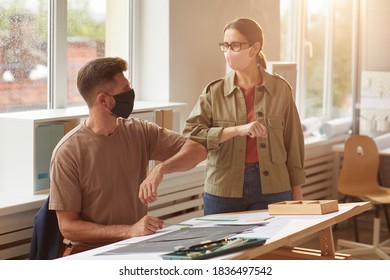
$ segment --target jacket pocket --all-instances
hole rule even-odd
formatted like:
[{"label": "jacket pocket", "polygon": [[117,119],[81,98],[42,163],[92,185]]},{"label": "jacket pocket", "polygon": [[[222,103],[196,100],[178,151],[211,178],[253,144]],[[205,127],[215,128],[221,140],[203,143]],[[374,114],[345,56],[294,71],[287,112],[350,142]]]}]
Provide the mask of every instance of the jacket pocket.
[{"label": "jacket pocket", "polygon": [[[221,168],[228,168],[230,165],[233,157],[234,147],[234,137],[230,139],[221,144],[219,148],[214,150],[210,150],[208,154],[208,161],[207,161],[209,165]],[[224,127],[222,128],[232,127],[236,125],[237,124],[233,121],[219,121],[217,120],[213,122],[213,127]]]},{"label": "jacket pocket", "polygon": [[280,164],[285,163],[287,158],[287,154],[285,149],[284,142],[283,134],[284,130],[284,122],[283,118],[279,117],[268,117],[268,132],[270,144],[271,159],[273,163]]}]

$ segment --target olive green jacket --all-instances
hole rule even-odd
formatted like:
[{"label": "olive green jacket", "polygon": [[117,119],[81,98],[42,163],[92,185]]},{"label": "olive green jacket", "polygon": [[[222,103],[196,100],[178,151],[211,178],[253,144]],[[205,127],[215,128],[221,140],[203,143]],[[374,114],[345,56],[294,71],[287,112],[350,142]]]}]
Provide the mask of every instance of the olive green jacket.
[{"label": "olive green jacket", "polygon": [[[205,87],[185,124],[183,134],[191,139],[204,145],[208,151],[208,155],[205,182],[205,191],[216,196],[229,197],[242,197],[243,193],[246,147],[246,136],[238,136],[219,144],[219,138],[223,128],[247,124],[247,117],[245,101],[242,91],[234,83],[235,72],[233,70],[223,78],[212,82]],[[269,74],[260,66],[263,76],[263,85],[255,88],[255,119],[267,127],[268,138],[257,138],[257,150],[260,169],[260,176],[263,194],[275,193],[290,190],[292,186],[305,184],[304,159],[304,141],[302,129],[298,113],[292,95],[291,87],[281,76]]]}]

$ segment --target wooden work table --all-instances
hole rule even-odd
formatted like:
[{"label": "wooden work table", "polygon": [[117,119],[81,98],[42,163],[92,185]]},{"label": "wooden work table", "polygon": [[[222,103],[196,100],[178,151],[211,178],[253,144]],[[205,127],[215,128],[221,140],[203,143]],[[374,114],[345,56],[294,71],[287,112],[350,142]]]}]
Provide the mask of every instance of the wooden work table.
[{"label": "wooden work table", "polygon": [[[339,211],[321,215],[276,215],[272,218],[268,220],[266,225],[260,226],[255,228],[249,232],[242,233],[235,236],[255,237],[267,238],[266,244],[260,246],[244,250],[240,252],[221,256],[215,259],[231,259],[235,260],[260,259],[348,259],[348,255],[337,254],[335,249],[332,230],[332,226],[338,223],[346,220],[354,216],[371,209],[371,204],[367,202],[360,202],[356,203],[339,204]],[[116,260],[161,260],[161,255],[169,252],[156,252],[113,254],[101,254],[119,247],[124,246],[134,243],[140,242],[171,230],[172,231],[178,230],[178,226],[172,226],[164,229],[160,232],[150,236],[133,238],[74,255],[62,259],[65,260],[78,260],[82,259],[97,260],[101,259]],[[291,247],[292,243],[313,234],[318,234],[320,245],[320,250],[314,250]],[[269,216],[268,211],[251,211],[253,212],[235,213],[230,213],[219,216],[236,216],[247,220],[255,218],[259,219]],[[183,223],[199,227],[215,225],[215,222],[191,219]]]}]

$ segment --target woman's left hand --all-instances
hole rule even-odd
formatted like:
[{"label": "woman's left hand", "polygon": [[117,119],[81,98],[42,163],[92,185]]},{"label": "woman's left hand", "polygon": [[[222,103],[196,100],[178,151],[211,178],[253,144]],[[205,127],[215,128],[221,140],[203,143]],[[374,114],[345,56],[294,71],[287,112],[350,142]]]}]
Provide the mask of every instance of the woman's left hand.
[{"label": "woman's left hand", "polygon": [[240,136],[246,136],[246,135],[252,138],[258,137],[265,138],[267,137],[267,130],[265,126],[259,122],[258,121],[254,121],[245,125],[239,126],[238,127]]}]

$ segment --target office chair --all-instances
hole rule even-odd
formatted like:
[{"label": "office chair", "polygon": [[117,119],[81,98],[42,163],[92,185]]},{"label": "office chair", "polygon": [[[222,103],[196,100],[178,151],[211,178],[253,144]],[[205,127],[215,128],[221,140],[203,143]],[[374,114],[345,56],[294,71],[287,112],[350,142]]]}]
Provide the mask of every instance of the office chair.
[{"label": "office chair", "polygon": [[33,230],[30,249],[29,260],[49,260],[58,258],[62,256],[63,246],[62,242],[63,238],[61,234],[58,226],[58,222],[55,210],[49,210],[49,196],[34,217]]},{"label": "office chair", "polygon": [[338,191],[343,194],[349,196],[356,197],[364,201],[370,201],[374,206],[375,212],[373,226],[373,244],[367,244],[339,239],[337,242],[337,248],[350,248],[337,251],[339,252],[352,255],[364,255],[373,253],[384,259],[390,259],[390,247],[385,246],[390,240],[380,243],[380,209],[390,203],[390,189],[382,187],[378,183],[377,177],[379,168],[379,156],[377,147],[375,143],[370,137],[361,135],[352,135],[346,140],[344,148],[344,159],[338,180]]}]

